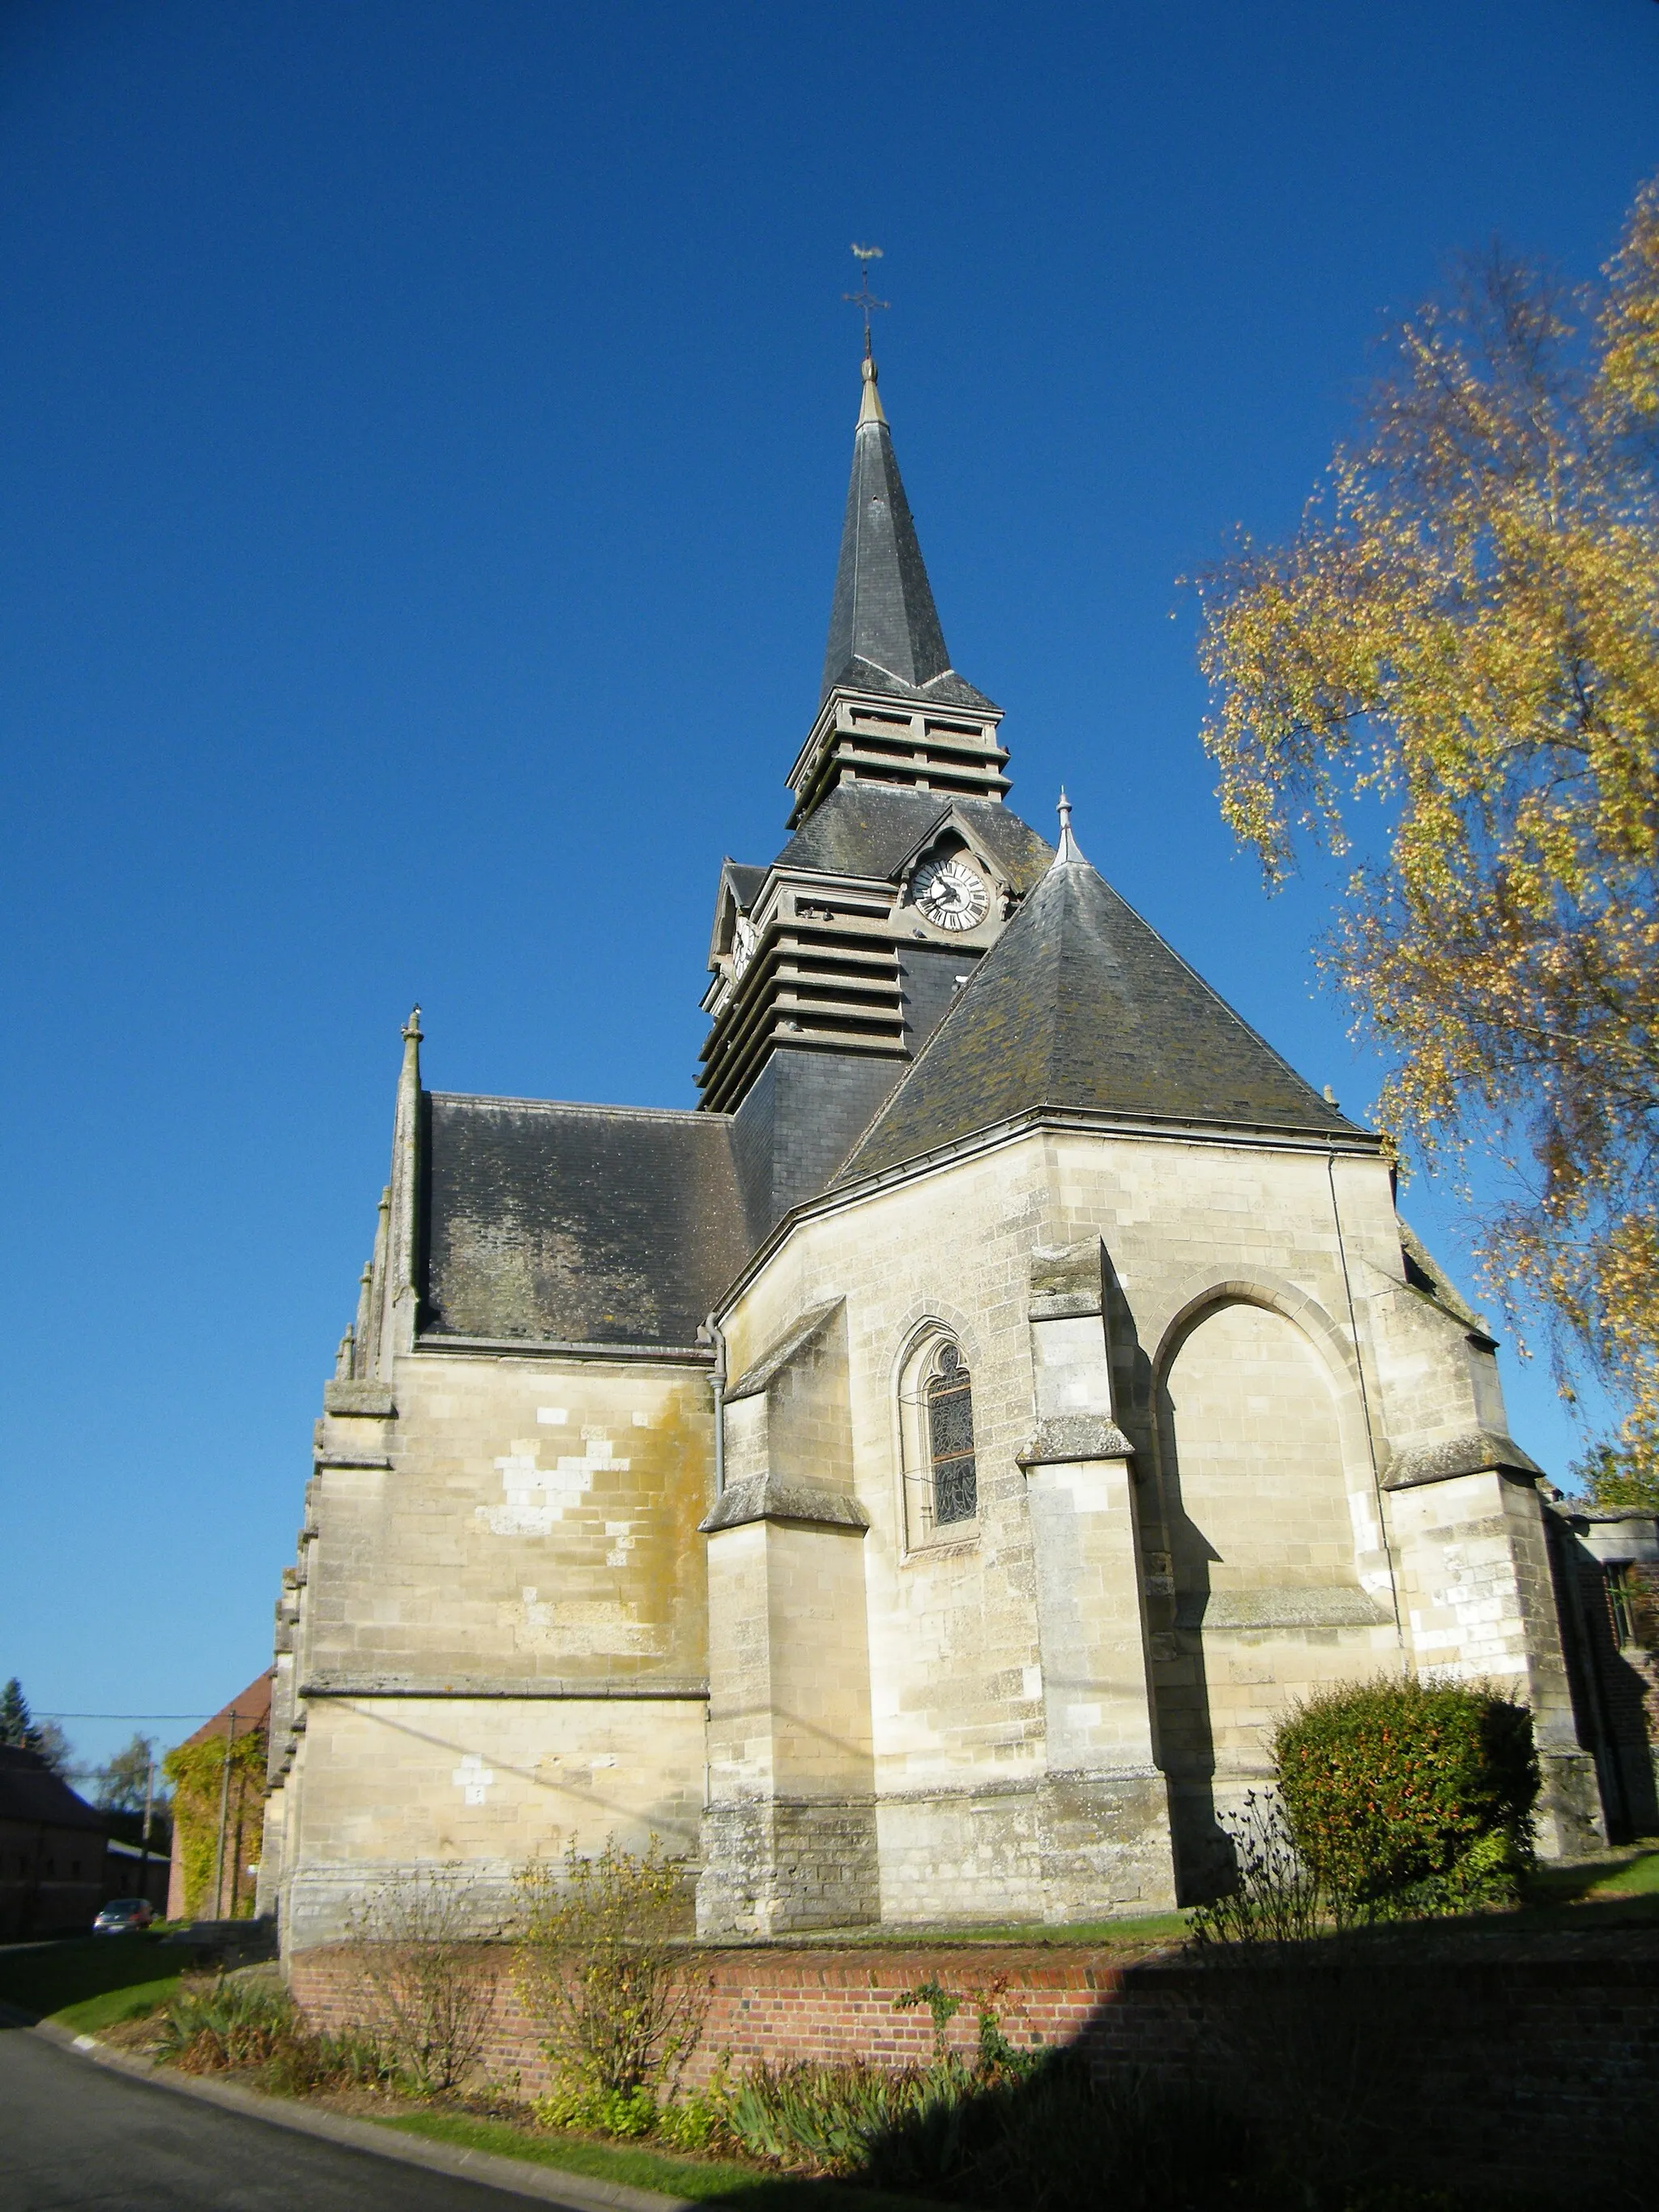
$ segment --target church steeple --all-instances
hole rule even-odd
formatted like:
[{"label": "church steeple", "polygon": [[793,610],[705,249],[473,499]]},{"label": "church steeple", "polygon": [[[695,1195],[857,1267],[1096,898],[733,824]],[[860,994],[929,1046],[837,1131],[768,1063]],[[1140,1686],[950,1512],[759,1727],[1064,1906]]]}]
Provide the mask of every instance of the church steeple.
[{"label": "church steeple", "polygon": [[1000,710],[952,671],[891,442],[866,333],[861,396],[819,713],[788,781],[797,795],[787,844],[768,866],[725,866],[717,902],[704,1006],[712,1018],[698,1080],[705,1109],[738,1116],[736,1155],[748,1216],[758,1238],[797,1200],[823,1188],[1020,902],[1044,877],[1053,850],[1002,804],[1006,755],[996,740]]},{"label": "church steeple", "polygon": [[862,365],[863,391],[829,629],[821,698],[827,698],[838,684],[880,688],[894,680],[905,688],[922,687],[950,668],[949,656],[878,393],[877,364],[867,353]]},{"label": "church steeple", "polygon": [[862,368],[862,396],[829,627],[819,714],[788,781],[798,797],[790,827],[804,823],[830,788],[848,781],[873,781],[963,796],[1000,797],[1008,786],[996,732],[1001,711],[953,671],[879,394],[877,366],[866,345]]}]

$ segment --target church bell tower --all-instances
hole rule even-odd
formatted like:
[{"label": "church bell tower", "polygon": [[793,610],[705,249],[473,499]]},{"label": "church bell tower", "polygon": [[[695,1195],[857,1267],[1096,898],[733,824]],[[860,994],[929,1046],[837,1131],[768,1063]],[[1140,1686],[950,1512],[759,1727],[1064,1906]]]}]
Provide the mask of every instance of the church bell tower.
[{"label": "church bell tower", "polygon": [[1050,847],[1006,807],[1007,754],[998,738],[1002,710],[952,668],[878,391],[877,366],[867,349],[817,714],[789,773],[791,840],[769,866],[724,864],[709,954],[711,1024],[698,1079],[704,1109],[731,1114],[750,1231],[761,1237],[789,1208],[824,1188],[1052,856]]}]

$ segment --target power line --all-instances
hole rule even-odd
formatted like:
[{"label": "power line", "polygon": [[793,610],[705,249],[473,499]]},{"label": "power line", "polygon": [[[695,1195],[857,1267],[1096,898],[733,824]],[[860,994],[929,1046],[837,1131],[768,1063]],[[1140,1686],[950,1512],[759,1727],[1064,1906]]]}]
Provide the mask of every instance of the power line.
[{"label": "power line", "polygon": [[125,1714],[54,1711],[40,1711],[34,1717],[61,1722],[69,1720],[131,1722],[149,1721],[177,1722],[215,1717],[213,1714],[203,1711],[178,1714],[155,1713]]}]

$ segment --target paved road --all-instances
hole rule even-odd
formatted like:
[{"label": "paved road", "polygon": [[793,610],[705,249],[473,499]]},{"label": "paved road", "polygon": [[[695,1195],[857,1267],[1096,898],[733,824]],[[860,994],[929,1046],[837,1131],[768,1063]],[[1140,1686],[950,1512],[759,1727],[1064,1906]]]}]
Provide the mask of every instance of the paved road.
[{"label": "paved road", "polygon": [[0,2028],[0,2212],[508,2212],[525,2202],[483,2184],[420,2170],[230,2112],[99,2066],[23,2030]]}]

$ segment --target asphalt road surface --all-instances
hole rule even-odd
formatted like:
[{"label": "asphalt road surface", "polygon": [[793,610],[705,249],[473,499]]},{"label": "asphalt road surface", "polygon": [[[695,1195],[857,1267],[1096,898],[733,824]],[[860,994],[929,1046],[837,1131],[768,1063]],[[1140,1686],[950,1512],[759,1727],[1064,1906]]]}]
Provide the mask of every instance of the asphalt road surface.
[{"label": "asphalt road surface", "polygon": [[0,2028],[0,2212],[64,2212],[97,2207],[97,2212],[507,2212],[525,2201],[479,2183],[430,2172],[244,2117],[106,2069],[21,2030]]}]

